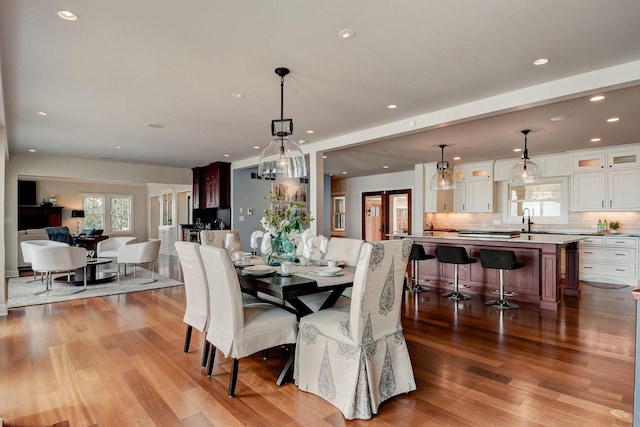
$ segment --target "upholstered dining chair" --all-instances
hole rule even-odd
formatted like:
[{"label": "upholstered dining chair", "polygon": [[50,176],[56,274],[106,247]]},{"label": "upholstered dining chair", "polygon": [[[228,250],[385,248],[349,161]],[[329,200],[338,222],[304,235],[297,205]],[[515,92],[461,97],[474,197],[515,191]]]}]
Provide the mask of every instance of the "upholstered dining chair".
[{"label": "upholstered dining chair", "polygon": [[232,233],[234,236],[234,241],[235,245],[232,251],[241,251],[241,246],[240,235],[238,230],[200,230],[200,244],[210,246],[215,246],[221,248],[225,248],[225,243],[227,234]]},{"label": "upholstered dining chair", "polygon": [[157,281],[155,274],[155,265],[158,258],[161,241],[159,240],[150,240],[150,241],[127,244],[119,247],[117,253],[118,273],[117,275],[119,283],[120,279],[120,270],[119,266],[124,263],[125,267],[125,276],[126,274],[126,264],[133,264],[133,276],[136,277],[136,265],[141,264],[146,264],[151,263],[151,268],[152,276],[150,281],[142,283],[140,284],[147,284]]},{"label": "upholstered dining chair", "polygon": [[412,243],[409,239],[363,243],[355,274],[351,304],[349,308],[334,308],[324,310],[302,317],[300,321],[295,361],[294,378],[299,389],[318,395],[338,408],[347,419],[368,419],[378,412],[379,404],[394,396],[415,390],[416,386],[409,354],[404,338],[400,319],[404,278]]},{"label": "upholstered dining chair", "polygon": [[356,266],[359,258],[360,250],[364,241],[359,239],[336,237],[329,238],[327,253],[323,256],[327,260],[343,261],[349,266]]},{"label": "upholstered dining chair", "polygon": [[45,274],[45,291],[37,292],[36,295],[46,293],[52,290],[53,277],[53,273],[58,272],[67,272],[68,277],[71,270],[75,270],[80,268],[84,268],[84,274],[83,289],[71,293],[78,293],[87,290],[87,274],[86,270],[87,260],[87,251],[83,248],[66,246],[40,246],[34,245],[30,250],[31,262],[33,270]]},{"label": "upholstered dining chair", "polygon": [[240,284],[233,264],[226,250],[213,246],[202,246],[200,248],[209,288],[209,322],[206,338],[213,347],[207,368],[207,375],[211,376],[214,364],[216,347],[226,356],[233,358],[233,362],[228,391],[229,398],[234,396],[238,372],[239,359],[270,348],[296,342],[297,326],[296,315],[285,310],[267,303],[243,305]]},{"label": "upholstered dining chair", "polygon": [[[208,285],[203,263],[201,257],[198,243],[182,241],[177,241],[175,246],[179,259],[182,271],[184,283],[186,299],[186,306],[183,321],[187,326],[183,350],[185,354],[189,351],[191,337],[193,328],[201,332],[206,332],[207,327],[209,320],[209,296]],[[205,368],[210,347],[205,338],[203,349],[202,362],[201,366]],[[246,294],[242,294],[244,304],[259,303],[258,299]]]},{"label": "upholstered dining chair", "polygon": [[[20,242],[22,254],[23,259],[26,264],[31,264],[31,250],[33,247],[56,246],[63,246],[67,247],[70,245],[68,243],[60,242],[49,240],[31,240]],[[26,283],[34,282],[39,280],[44,283],[44,274],[40,274],[40,278],[37,277],[39,272],[32,269],[34,272],[34,279]]]}]

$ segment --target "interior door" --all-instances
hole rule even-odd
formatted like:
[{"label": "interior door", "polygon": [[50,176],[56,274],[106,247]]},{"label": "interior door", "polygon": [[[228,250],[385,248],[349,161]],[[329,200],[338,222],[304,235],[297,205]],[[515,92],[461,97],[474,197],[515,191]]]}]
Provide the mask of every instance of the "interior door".
[{"label": "interior door", "polygon": [[366,241],[388,240],[388,234],[411,234],[411,189],[404,190],[380,191],[363,193],[362,198],[362,238]]}]

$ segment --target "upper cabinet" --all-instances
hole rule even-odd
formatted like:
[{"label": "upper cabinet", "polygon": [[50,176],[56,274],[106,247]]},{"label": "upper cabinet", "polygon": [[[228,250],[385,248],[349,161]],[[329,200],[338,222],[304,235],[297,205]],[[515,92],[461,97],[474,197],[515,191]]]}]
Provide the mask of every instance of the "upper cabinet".
[{"label": "upper cabinet", "polygon": [[[531,156],[531,160],[535,162],[539,167],[542,173],[543,178],[550,177],[571,176],[571,170],[568,165],[572,157],[564,153],[558,153],[553,155],[549,155]],[[521,160],[518,158],[512,158],[510,159],[504,159],[495,161],[494,168],[494,181],[508,181],[511,169]]]},{"label": "upper cabinet", "polygon": [[453,175],[456,182],[456,187],[453,191],[453,208],[454,212],[493,212],[494,198],[493,169],[493,161],[489,162],[484,162],[456,165],[454,169]]},{"label": "upper cabinet", "polygon": [[573,190],[572,207],[574,211],[636,210],[640,210],[640,150],[598,151],[573,154]]},{"label": "upper cabinet", "polygon": [[193,205],[194,209],[205,208],[230,208],[230,196],[231,192],[230,185],[231,178],[230,171],[231,164],[226,162],[214,162],[207,166],[193,169]]}]

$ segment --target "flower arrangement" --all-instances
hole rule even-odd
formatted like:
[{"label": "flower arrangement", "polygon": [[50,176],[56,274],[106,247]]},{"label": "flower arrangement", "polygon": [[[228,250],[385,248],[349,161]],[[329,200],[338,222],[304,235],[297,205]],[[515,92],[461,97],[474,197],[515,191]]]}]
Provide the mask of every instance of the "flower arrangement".
[{"label": "flower arrangement", "polygon": [[618,221],[611,221],[609,224],[609,229],[615,232],[620,228],[620,222]]}]

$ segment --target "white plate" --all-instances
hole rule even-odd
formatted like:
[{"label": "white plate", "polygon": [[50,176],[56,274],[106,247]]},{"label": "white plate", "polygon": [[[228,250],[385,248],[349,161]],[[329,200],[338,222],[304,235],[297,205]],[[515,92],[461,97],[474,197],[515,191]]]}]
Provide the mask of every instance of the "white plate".
[{"label": "white plate", "polygon": [[236,262],[235,265],[237,267],[245,267],[254,266],[254,264],[253,263],[245,264],[241,262]]},{"label": "white plate", "polygon": [[264,276],[270,274],[271,274],[276,271],[276,269],[271,267],[265,266],[248,266],[250,267],[245,267],[243,270],[243,274],[253,275],[254,276]]},{"label": "white plate", "polygon": [[318,276],[323,276],[327,277],[336,276],[342,274],[342,268],[338,267],[325,267],[323,268],[319,268],[311,271],[310,274]]},{"label": "white plate", "polygon": [[[314,261],[315,264],[320,266],[324,266],[324,267],[328,266],[328,262],[325,260],[320,260],[318,261]],[[347,264],[343,261],[338,261],[338,267],[343,267]],[[336,267],[330,267],[333,268],[338,268]]]}]

